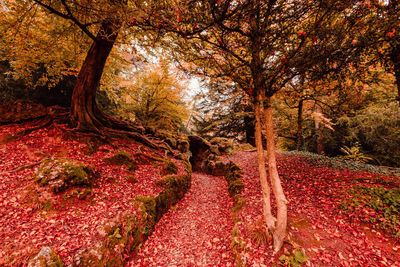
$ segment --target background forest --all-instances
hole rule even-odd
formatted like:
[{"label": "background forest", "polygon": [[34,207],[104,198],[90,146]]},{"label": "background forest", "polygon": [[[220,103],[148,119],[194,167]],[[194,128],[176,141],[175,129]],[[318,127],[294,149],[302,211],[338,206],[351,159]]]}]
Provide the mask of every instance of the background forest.
[{"label": "background forest", "polygon": [[[398,62],[391,60],[398,52],[398,32],[394,29],[382,34],[387,38],[377,47],[369,46],[362,49],[362,53],[351,58],[346,68],[339,68],[326,74],[310,71],[286,84],[276,97],[275,108],[279,148],[283,150],[300,150],[335,156],[344,156],[374,164],[396,167],[400,166],[400,120],[398,108],[398,92],[395,75]],[[197,76],[201,81],[201,92],[188,102],[188,76],[181,71],[187,68],[174,64],[172,56],[159,60],[157,55],[167,50],[148,50],[133,48],[129,45],[122,44],[113,52],[97,95],[97,102],[110,114],[165,129],[196,133],[210,139],[217,136],[231,138],[254,145],[254,118],[251,107],[251,100],[228,81]],[[46,106],[57,105],[69,108],[73,88],[80,66],[90,42],[84,34],[74,31],[70,22],[43,15],[44,11],[36,7],[25,10],[22,4],[9,11],[4,4],[2,12],[4,16],[1,25],[4,33],[1,37],[0,88],[0,101],[31,100]],[[197,92],[192,88],[191,97]]]},{"label": "background forest", "polygon": [[[156,224],[164,214],[184,197],[191,185],[192,171],[196,190],[205,190],[210,204],[213,188],[228,193],[232,199],[225,196],[219,207],[232,200],[233,209],[223,234],[232,233],[231,252],[235,263],[247,265],[246,246],[238,236],[245,236],[252,245],[263,244],[264,254],[273,255],[267,260],[262,256],[253,256],[254,261],[279,261],[283,264],[296,266],[308,260],[291,240],[295,221],[308,220],[320,221],[335,213],[335,235],[340,224],[346,226],[346,239],[350,239],[352,221],[342,218],[346,212],[356,214],[360,220],[372,223],[398,239],[399,233],[397,172],[400,164],[400,5],[397,1],[363,0],[340,1],[334,0],[281,1],[277,0],[147,0],[143,1],[87,0],[0,0],[0,126],[1,157],[6,158],[8,150],[13,151],[11,160],[0,160],[6,178],[0,179],[0,185],[9,190],[3,196],[5,220],[14,220],[19,212],[22,217],[36,216],[37,222],[46,220],[47,208],[55,214],[68,217],[70,225],[84,221],[67,200],[75,197],[87,206],[89,199],[100,206],[109,201],[110,212],[106,215],[93,212],[91,232],[86,238],[88,248],[96,237],[93,227],[105,227],[106,217],[115,217],[119,224],[104,232],[100,249],[104,248],[103,263],[113,257],[120,265],[134,259],[134,252],[156,228]],[[94,257],[74,250],[78,243],[70,232],[55,231],[70,236],[68,248],[56,241],[52,242],[69,264],[73,254],[89,259]],[[16,210],[8,213],[6,207],[13,189],[6,184],[11,182],[21,193],[12,201]],[[303,196],[313,200],[307,207],[310,217],[295,212]],[[8,262],[22,262],[36,253],[31,246],[23,256],[9,256]],[[67,173],[44,179],[53,165],[65,169]],[[10,229],[1,234],[8,235],[7,247],[0,256],[15,250]],[[330,262],[318,248],[308,247],[316,260]],[[358,201],[359,185],[379,199],[368,198]],[[326,199],[327,206],[321,207],[307,193]],[[329,190],[312,193],[317,183]],[[386,248],[394,265],[398,263],[390,248]],[[240,222],[242,218],[254,218],[246,227]],[[346,251],[347,263],[353,261],[353,254]],[[24,162],[24,166],[11,169],[15,162]],[[382,194],[374,189],[375,184],[382,185]],[[115,215],[123,208],[128,211],[119,217]],[[18,240],[20,248],[28,234]],[[24,179],[28,181],[30,188],[22,187]],[[217,186],[208,186],[223,177]],[[358,262],[365,264],[369,260],[360,258]],[[243,211],[254,215],[238,216]],[[198,212],[207,217],[208,210]],[[101,178],[93,168],[102,171]],[[343,204],[342,210],[332,209]],[[282,251],[282,258],[275,257]]]}]

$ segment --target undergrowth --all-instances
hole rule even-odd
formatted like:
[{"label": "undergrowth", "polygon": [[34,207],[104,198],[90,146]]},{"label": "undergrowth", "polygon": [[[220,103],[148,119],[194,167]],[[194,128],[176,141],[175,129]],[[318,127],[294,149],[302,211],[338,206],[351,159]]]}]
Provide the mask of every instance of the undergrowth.
[{"label": "undergrowth", "polygon": [[382,167],[364,163],[357,162],[352,160],[340,158],[341,157],[331,157],[320,155],[314,153],[303,151],[281,151],[281,153],[285,155],[289,155],[302,156],[309,160],[311,164],[322,166],[330,167],[340,169],[345,169],[355,171],[363,171],[380,174],[391,175],[395,175],[400,176],[400,168],[390,168]]},{"label": "undergrowth", "polygon": [[357,186],[350,190],[351,198],[342,202],[340,207],[348,214],[357,214],[361,221],[371,223],[374,228],[381,229],[395,237],[400,242],[400,188],[388,189],[380,186],[376,187]]}]

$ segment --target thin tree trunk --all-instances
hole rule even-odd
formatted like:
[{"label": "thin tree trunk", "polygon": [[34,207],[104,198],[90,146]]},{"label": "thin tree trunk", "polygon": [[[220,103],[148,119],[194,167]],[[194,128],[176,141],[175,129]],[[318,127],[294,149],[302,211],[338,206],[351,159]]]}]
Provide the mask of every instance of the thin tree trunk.
[{"label": "thin tree trunk", "polygon": [[315,112],[317,113],[315,119],[315,124],[316,140],[317,152],[319,155],[323,155],[324,153],[324,146],[322,140],[322,136],[320,126],[320,119],[319,117],[321,113],[321,109],[320,106],[316,105]]},{"label": "thin tree trunk", "polygon": [[303,113],[303,99],[300,99],[298,106],[297,119],[297,124],[296,143],[296,148],[297,150],[301,150],[303,143],[302,131],[302,127],[303,117],[302,119]]},{"label": "thin tree trunk", "polygon": [[[252,145],[252,146],[256,146],[255,143],[255,129],[254,118],[253,118],[249,116],[245,116],[244,119],[244,123],[246,138],[246,142]],[[253,107],[251,105],[247,105],[244,111],[247,112],[253,111]]]},{"label": "thin tree trunk", "polygon": [[393,64],[394,70],[393,68],[397,89],[397,99],[399,103],[399,107],[400,105],[400,45],[393,45],[392,50],[390,56],[391,60]]},{"label": "thin tree trunk", "polygon": [[106,19],[102,23],[95,40],[88,51],[87,55],[78,75],[76,83],[74,87],[71,103],[71,119],[73,126],[75,126],[77,130],[88,131],[99,131],[105,123],[106,116],[98,107],[96,101],[96,94],[104,68],[105,64],[117,37],[120,26],[118,21],[110,19]]},{"label": "thin tree trunk", "polygon": [[267,147],[268,167],[269,175],[274,195],[276,200],[277,206],[277,219],[275,228],[273,232],[273,247],[275,253],[279,251],[282,246],[284,241],[286,237],[287,219],[287,201],[282,187],[280,178],[278,173],[276,159],[276,153],[274,137],[273,124],[273,118],[271,102],[271,98],[268,96],[266,103],[266,107],[264,108],[265,114],[264,114],[266,130]]},{"label": "thin tree trunk", "polygon": [[270,199],[270,187],[267,178],[267,174],[265,162],[265,158],[263,145],[262,140],[262,132],[261,134],[262,126],[261,119],[260,106],[262,102],[262,95],[260,92],[257,99],[254,103],[255,127],[255,139],[257,151],[258,168],[262,192],[263,209],[263,213],[265,221],[268,227],[273,232],[275,228],[275,223],[276,219],[272,215]]}]

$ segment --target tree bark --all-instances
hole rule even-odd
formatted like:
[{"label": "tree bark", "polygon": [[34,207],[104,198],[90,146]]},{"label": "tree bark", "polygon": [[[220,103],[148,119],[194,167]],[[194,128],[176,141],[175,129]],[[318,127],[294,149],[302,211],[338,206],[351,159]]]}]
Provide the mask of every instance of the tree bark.
[{"label": "tree bark", "polygon": [[276,219],[272,215],[270,199],[270,187],[267,178],[267,174],[265,162],[265,158],[263,145],[262,140],[262,132],[261,134],[262,126],[260,108],[261,103],[262,105],[262,94],[261,92],[257,94],[257,98],[254,103],[255,127],[255,139],[257,151],[258,168],[262,192],[263,210],[264,219],[268,227],[272,232],[275,228],[275,223]]},{"label": "tree bark", "polygon": [[276,159],[276,153],[274,137],[273,124],[273,118],[271,102],[271,98],[267,97],[266,101],[266,105],[264,109],[265,114],[264,114],[266,130],[267,147],[268,167],[269,175],[271,183],[277,206],[277,219],[274,231],[273,232],[273,243],[274,253],[278,252],[281,248],[286,237],[287,219],[287,201],[282,187],[280,178],[278,173]]},{"label": "tree bark", "polygon": [[101,24],[101,25],[95,40],[89,50],[78,75],[76,83],[73,91],[71,103],[71,120],[72,124],[77,130],[86,131],[100,131],[101,128],[106,125],[109,118],[98,108],[96,101],[96,93],[99,87],[100,81],[106,61],[116,40],[120,26],[120,22],[113,19],[105,19]]},{"label": "tree bark", "polygon": [[400,105],[400,45],[394,44],[393,44],[391,48],[390,58],[393,64],[393,68],[395,79],[396,84],[397,88],[397,100],[399,103],[399,107]]},{"label": "tree bark", "polygon": [[298,106],[297,119],[297,124],[296,143],[296,148],[298,151],[301,150],[303,144],[302,129],[302,125],[303,119],[302,121],[303,111],[303,99],[300,99]]},{"label": "tree bark", "polygon": [[324,155],[324,146],[322,140],[322,136],[320,126],[320,121],[318,113],[319,114],[321,114],[321,107],[317,105],[316,104],[315,112],[317,113],[315,120],[315,126],[316,138],[317,154],[322,155]]},{"label": "tree bark", "polygon": [[[255,129],[254,118],[249,116],[245,116],[244,119],[244,123],[246,138],[246,142],[252,145],[252,146],[256,146],[255,143]],[[244,111],[246,112],[253,111],[253,107],[250,105],[247,107],[246,107]]]}]

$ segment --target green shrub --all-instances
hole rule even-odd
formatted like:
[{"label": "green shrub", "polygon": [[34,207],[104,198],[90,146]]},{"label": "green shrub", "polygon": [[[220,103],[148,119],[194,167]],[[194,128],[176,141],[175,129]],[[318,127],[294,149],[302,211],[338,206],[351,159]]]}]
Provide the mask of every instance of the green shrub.
[{"label": "green shrub", "polygon": [[294,250],[292,254],[289,254],[289,253],[281,255],[279,259],[283,265],[287,266],[296,267],[300,266],[308,260],[308,257],[300,250]]},{"label": "green shrub", "polygon": [[372,159],[372,158],[365,156],[360,150],[360,146],[358,142],[357,141],[355,145],[351,147],[345,146],[340,149],[345,155],[340,157],[346,160],[352,160],[356,162],[362,163],[366,163]]}]

